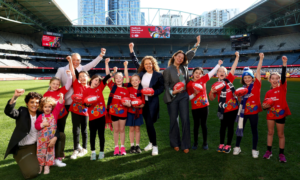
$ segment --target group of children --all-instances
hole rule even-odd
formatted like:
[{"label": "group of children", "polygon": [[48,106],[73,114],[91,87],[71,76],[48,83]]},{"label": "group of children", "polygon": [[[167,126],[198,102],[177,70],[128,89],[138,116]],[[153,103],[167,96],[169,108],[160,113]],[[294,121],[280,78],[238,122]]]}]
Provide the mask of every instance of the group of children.
[{"label": "group of children", "polygon": [[[141,93],[142,89],[140,77],[134,73],[129,80],[128,71],[128,62],[124,61],[124,71],[126,82],[124,84],[124,78],[122,73],[118,72],[115,66],[113,72],[109,72],[109,58],[105,59],[106,75],[103,79],[98,75],[94,75],[88,82],[89,76],[88,72],[84,71],[80,71],[77,79],[73,65],[72,58],[68,56],[70,70],[67,71],[68,81],[66,85],[60,88],[60,80],[54,77],[50,81],[50,86],[40,103],[40,110],[44,112],[38,118],[35,124],[36,129],[39,130],[38,136],[37,153],[41,173],[44,165],[44,175],[50,172],[49,167],[57,161],[61,163],[61,158],[54,154],[54,145],[50,146],[49,142],[53,137],[57,128],[57,123],[66,116],[67,112],[64,106],[64,102],[63,98],[72,85],[74,90],[74,94],[82,97],[82,100],[91,95],[97,96],[97,102],[92,104],[88,104],[81,101],[73,101],[69,109],[72,113],[73,133],[75,130],[79,136],[73,136],[74,146],[74,151],[70,159],[75,159],[86,154],[87,138],[86,125],[87,119],[89,122],[91,154],[91,160],[97,160],[95,141],[97,133],[100,141],[100,150],[98,159],[104,159],[105,129],[105,124],[111,121],[113,126],[115,147],[114,155],[126,155],[125,142],[125,126],[130,126],[130,131],[129,136],[131,145],[130,153],[142,153],[139,146],[140,136],[140,127],[143,123],[142,109],[145,103],[145,96]],[[243,134],[243,130],[248,119],[250,121],[253,139],[252,153],[253,158],[257,158],[260,152],[257,150],[258,136],[258,113],[264,109],[268,110],[267,116],[268,132],[267,151],[263,157],[269,159],[272,155],[272,145],[274,130],[274,126],[276,123],[279,139],[279,162],[286,162],[284,154],[284,147],[285,143],[284,132],[285,117],[291,114],[286,101],[287,84],[285,75],[287,63],[287,59],[284,55],[282,58],[283,64],[281,77],[279,73],[271,73],[269,77],[271,88],[266,94],[265,98],[271,98],[274,102],[273,106],[263,103],[261,107],[260,97],[261,85],[261,76],[260,72],[264,56],[263,53],[259,53],[260,58],[255,78],[250,68],[244,68],[242,76],[241,83],[249,92],[245,95],[238,98],[235,94],[235,88],[232,84],[235,78],[234,73],[239,60],[239,53],[235,52],[236,58],[228,74],[225,67],[221,66],[223,62],[220,60],[216,66],[205,76],[202,68],[198,67],[193,70],[191,81],[187,85],[187,90],[191,102],[194,125],[194,142],[193,149],[197,149],[198,145],[198,131],[200,124],[202,128],[203,142],[202,148],[208,150],[207,137],[207,128],[206,124],[208,115],[209,105],[208,98],[212,101],[218,96],[218,111],[217,116],[221,120],[220,135],[220,144],[216,151],[228,153],[231,151],[231,142],[233,138],[234,130],[234,121],[238,122],[236,145],[233,149],[233,155],[238,155],[241,151],[240,145]],[[217,91],[212,87],[208,97],[206,91],[206,84],[217,72],[218,82],[226,83],[224,87],[221,91]],[[103,92],[106,85],[110,90],[107,107],[104,100]],[[80,126],[83,140],[83,149],[79,152],[79,142]],[[198,91],[193,88],[193,83],[198,83],[203,86],[203,91]],[[135,99],[140,99],[143,104],[136,106],[130,102]],[[227,142],[225,145],[225,139],[227,129]],[[120,136],[121,145],[119,148],[119,137]],[[134,146],[134,138],[136,142]]]}]

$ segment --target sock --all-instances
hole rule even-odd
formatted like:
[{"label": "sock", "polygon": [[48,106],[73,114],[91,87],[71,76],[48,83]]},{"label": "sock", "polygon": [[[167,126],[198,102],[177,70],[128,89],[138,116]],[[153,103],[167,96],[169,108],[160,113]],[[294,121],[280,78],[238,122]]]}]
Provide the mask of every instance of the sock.
[{"label": "sock", "polygon": [[131,143],[131,146],[134,146],[134,143]]},{"label": "sock", "polygon": [[139,146],[139,144],[136,144],[136,146]]},{"label": "sock", "polygon": [[123,145],[121,145],[121,147],[126,147]]},{"label": "sock", "polygon": [[93,150],[92,153],[95,153],[95,150]]},{"label": "sock", "polygon": [[116,145],[115,148],[119,146],[117,145]]},{"label": "sock", "polygon": [[284,154],[284,149],[279,148],[279,154]]},{"label": "sock", "polygon": [[267,146],[267,150],[271,152],[272,148],[272,146]]}]

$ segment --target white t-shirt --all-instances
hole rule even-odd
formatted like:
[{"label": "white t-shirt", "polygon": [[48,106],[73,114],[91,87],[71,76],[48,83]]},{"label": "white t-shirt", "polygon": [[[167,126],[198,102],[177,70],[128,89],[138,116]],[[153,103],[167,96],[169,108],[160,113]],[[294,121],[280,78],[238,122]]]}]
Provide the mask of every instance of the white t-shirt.
[{"label": "white t-shirt", "polygon": [[35,143],[36,143],[37,139],[37,134],[38,132],[35,127],[35,123],[37,118],[36,116],[31,116],[30,114],[31,122],[31,128],[29,134],[26,135],[28,136],[26,136],[19,142],[19,146],[31,145]]},{"label": "white t-shirt", "polygon": [[[142,82],[141,83],[143,88],[149,88],[150,83],[153,73],[151,74],[147,72],[143,75],[142,80]],[[145,96],[145,100],[148,101],[148,96]]]}]

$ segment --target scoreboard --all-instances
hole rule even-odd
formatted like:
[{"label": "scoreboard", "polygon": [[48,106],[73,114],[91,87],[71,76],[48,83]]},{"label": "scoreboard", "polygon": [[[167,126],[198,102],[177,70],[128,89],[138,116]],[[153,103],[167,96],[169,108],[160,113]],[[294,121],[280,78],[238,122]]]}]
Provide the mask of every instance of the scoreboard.
[{"label": "scoreboard", "polygon": [[242,34],[240,35],[236,35],[230,36],[231,43],[231,47],[234,48],[238,48],[249,47],[253,45],[256,39],[254,35],[246,34]]}]

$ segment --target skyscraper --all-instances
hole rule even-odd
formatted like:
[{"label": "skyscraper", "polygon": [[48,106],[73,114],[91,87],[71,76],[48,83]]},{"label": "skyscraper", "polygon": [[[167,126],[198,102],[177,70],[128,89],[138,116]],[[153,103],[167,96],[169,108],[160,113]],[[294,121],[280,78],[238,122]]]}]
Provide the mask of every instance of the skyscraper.
[{"label": "skyscraper", "polygon": [[160,16],[160,21],[159,25],[164,26],[182,26],[182,15],[170,14],[164,14]]},{"label": "skyscraper", "polygon": [[92,16],[82,19],[79,20],[78,24],[83,25],[104,25],[106,24],[105,13],[101,13],[102,12],[105,12],[105,0],[78,0],[78,18],[95,14],[99,13],[97,16]]},{"label": "skyscraper", "polygon": [[110,19],[109,22],[110,25],[141,25],[141,21],[140,4],[140,0],[109,0],[108,5],[108,10],[114,10],[121,9],[117,12],[118,11],[113,11],[109,12]]}]

